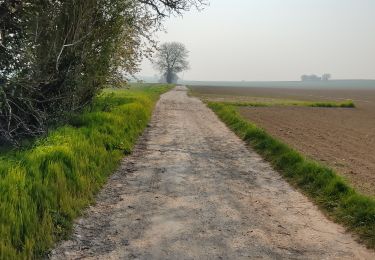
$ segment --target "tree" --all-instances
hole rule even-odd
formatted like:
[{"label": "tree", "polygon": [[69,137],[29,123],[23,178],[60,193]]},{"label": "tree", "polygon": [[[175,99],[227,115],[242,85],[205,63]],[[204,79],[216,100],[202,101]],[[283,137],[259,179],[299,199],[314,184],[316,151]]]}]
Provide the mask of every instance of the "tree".
[{"label": "tree", "polygon": [[160,46],[157,53],[155,58],[154,63],[155,68],[161,72],[167,83],[174,83],[178,80],[177,74],[185,70],[189,69],[189,64],[187,60],[188,56],[188,51],[185,46],[181,43],[175,42],[168,42],[170,43],[165,43]]},{"label": "tree", "polygon": [[97,94],[107,85],[117,83],[136,73],[142,58],[147,57],[155,50],[156,42],[153,37],[155,32],[161,29],[164,18],[174,14],[179,15],[193,7],[201,8],[206,0],[47,0],[0,0],[0,143],[5,140],[16,144],[20,138],[45,134],[50,124],[63,122],[71,112],[78,111],[90,103]]},{"label": "tree", "polygon": [[327,73],[326,73],[322,75],[322,79],[323,81],[327,81],[331,79],[331,74]]},{"label": "tree", "polygon": [[[169,75],[169,79],[170,83],[175,83],[173,84],[177,83],[179,78],[177,74],[173,73],[171,74],[173,75]],[[159,83],[164,83],[168,82],[167,78],[167,74],[165,73],[162,75],[161,76],[159,80]]]}]

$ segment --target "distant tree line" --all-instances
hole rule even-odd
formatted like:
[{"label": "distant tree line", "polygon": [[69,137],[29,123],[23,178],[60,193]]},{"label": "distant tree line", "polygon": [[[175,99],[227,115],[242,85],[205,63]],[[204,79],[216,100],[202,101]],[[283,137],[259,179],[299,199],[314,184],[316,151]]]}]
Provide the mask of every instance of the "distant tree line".
[{"label": "distant tree line", "polygon": [[23,137],[37,136],[45,133],[50,125],[64,121],[69,113],[80,110],[91,102],[97,93],[109,85],[119,85],[127,77],[137,72],[142,57],[149,57],[155,48],[156,42],[153,37],[154,33],[162,28],[162,19],[172,14],[179,14],[193,7],[201,8],[205,0],[0,0],[0,142],[6,141],[15,144]]},{"label": "distant tree line", "polygon": [[324,74],[320,77],[314,74],[310,75],[302,75],[301,78],[302,81],[327,81],[331,79],[331,74],[327,73]]}]

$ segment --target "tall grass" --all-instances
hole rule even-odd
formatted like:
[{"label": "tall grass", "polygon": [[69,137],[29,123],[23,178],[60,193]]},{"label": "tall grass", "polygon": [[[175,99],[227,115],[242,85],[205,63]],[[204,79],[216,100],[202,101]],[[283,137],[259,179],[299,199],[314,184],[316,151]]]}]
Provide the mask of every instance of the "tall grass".
[{"label": "tall grass", "polygon": [[331,218],[347,227],[359,236],[368,247],[375,248],[375,199],[358,193],[352,188],[339,176],[331,169],[316,162],[306,158],[285,144],[277,140],[256,125],[241,117],[235,107],[227,104],[210,102],[208,105],[219,117],[225,123],[239,136],[249,144],[267,160],[293,184],[298,187],[326,212]]},{"label": "tall grass", "polygon": [[73,116],[69,124],[51,131],[46,138],[38,140],[30,147],[20,150],[4,152],[0,152],[0,259],[29,259],[41,257],[56,241],[66,236],[70,231],[73,219],[92,201],[95,194],[105,182],[107,178],[118,165],[120,159],[131,151],[135,142],[144,129],[148,122],[154,105],[160,94],[168,90],[171,86],[152,86],[139,89],[107,91],[97,98],[92,107],[82,114]]}]

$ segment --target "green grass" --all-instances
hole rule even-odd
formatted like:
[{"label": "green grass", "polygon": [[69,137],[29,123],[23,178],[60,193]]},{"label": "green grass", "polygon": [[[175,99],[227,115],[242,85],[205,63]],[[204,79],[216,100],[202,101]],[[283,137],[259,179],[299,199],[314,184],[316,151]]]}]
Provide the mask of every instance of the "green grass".
[{"label": "green grass", "polygon": [[261,107],[282,106],[291,106],[312,107],[317,107],[338,108],[355,108],[355,105],[353,101],[349,100],[341,102],[331,101],[322,102],[308,101],[301,101],[281,100],[274,100],[276,101],[268,102],[243,102],[239,101],[231,102],[220,102],[225,104],[234,106],[253,107]]},{"label": "green grass", "polygon": [[341,224],[358,235],[365,244],[371,248],[375,248],[375,198],[362,195],[358,193],[345,181],[331,169],[312,160],[306,158],[285,144],[274,138],[267,133],[261,128],[250,122],[241,116],[236,109],[236,107],[223,103],[210,102],[208,105],[218,116],[225,123],[239,136],[250,145],[267,160],[291,183],[299,188],[327,213],[332,219]]},{"label": "green grass", "polygon": [[55,242],[67,236],[71,229],[73,220],[92,202],[95,195],[106,181],[108,176],[115,170],[123,156],[130,153],[135,142],[146,126],[150,118],[154,105],[160,94],[168,90],[172,86],[165,86],[133,87],[128,90],[107,90],[97,98],[91,108],[79,115],[72,116],[70,123],[51,131],[47,137],[38,140],[24,150],[0,151],[0,259],[28,259],[39,258],[48,251]]}]

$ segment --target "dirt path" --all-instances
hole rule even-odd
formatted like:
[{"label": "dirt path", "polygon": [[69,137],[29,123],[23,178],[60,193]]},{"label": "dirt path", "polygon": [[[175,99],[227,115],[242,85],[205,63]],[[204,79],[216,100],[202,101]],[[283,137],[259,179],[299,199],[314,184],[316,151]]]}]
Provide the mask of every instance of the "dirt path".
[{"label": "dirt path", "polygon": [[111,178],[98,198],[97,204],[89,209],[84,217],[77,222],[72,239],[63,243],[52,252],[52,259],[252,259],[256,258],[273,259],[374,259],[375,255],[355,242],[351,236],[345,233],[343,228],[327,220],[310,201],[292,188],[265,162],[254,152],[246,148],[245,144],[221,123],[214,114],[197,99],[188,97],[184,87],[179,87],[162,96],[156,108],[150,127],[145,133],[132,155],[124,160],[122,166]]}]

